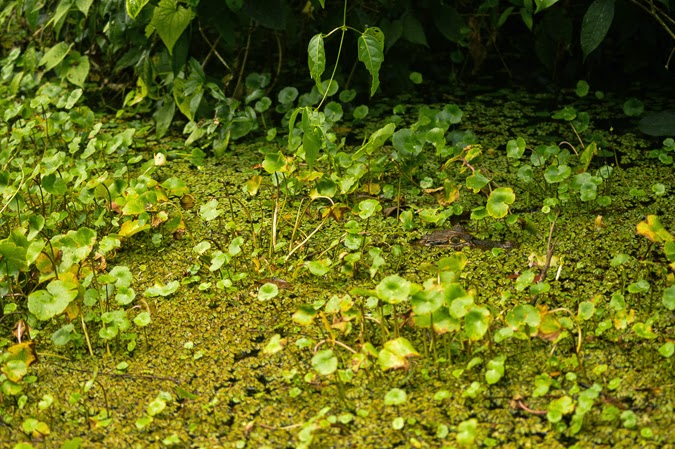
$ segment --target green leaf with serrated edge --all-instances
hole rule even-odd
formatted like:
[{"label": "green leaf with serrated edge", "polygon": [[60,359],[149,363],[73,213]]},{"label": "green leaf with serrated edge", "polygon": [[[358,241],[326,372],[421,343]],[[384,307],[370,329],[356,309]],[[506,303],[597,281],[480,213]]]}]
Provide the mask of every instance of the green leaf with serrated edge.
[{"label": "green leaf with serrated edge", "polygon": [[171,55],[176,42],[195,16],[194,12],[191,8],[187,8],[178,3],[178,0],[160,0],[153,13],[151,23],[155,28]]},{"label": "green leaf with serrated edge", "polygon": [[321,91],[321,76],[325,70],[326,62],[323,37],[320,33],[312,37],[308,45],[308,65],[311,78],[315,80],[317,86]]},{"label": "green leaf with serrated edge", "polygon": [[358,38],[358,57],[360,61],[364,63],[372,78],[370,96],[373,96],[379,86],[379,70],[384,58],[383,52],[385,39],[384,34],[378,27],[372,27],[366,29],[362,35]]},{"label": "green leaf with serrated edge", "polygon": [[584,59],[593,51],[597,48],[604,39],[612,23],[614,14],[614,0],[595,0],[589,7],[584,16],[581,27],[580,36],[581,47],[584,55]]},{"label": "green leaf with serrated edge", "polygon": [[127,14],[134,20],[143,8],[150,0],[126,0],[125,3]]}]

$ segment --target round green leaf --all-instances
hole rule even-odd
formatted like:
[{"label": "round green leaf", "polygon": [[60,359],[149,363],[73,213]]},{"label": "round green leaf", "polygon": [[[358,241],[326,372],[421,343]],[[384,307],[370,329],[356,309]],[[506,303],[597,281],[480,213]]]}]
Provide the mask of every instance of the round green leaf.
[{"label": "round green leaf", "polygon": [[149,312],[145,311],[140,313],[135,317],[133,321],[136,326],[140,327],[144,327],[149,325],[151,321],[151,316]]},{"label": "round green leaf", "polygon": [[551,166],[546,169],[544,173],[544,178],[549,184],[561,182],[570,176],[572,172],[569,166],[565,165],[560,165],[558,166]]},{"label": "round green leaf", "polygon": [[671,341],[664,343],[658,350],[661,355],[666,358],[670,358],[675,352],[675,344]]},{"label": "round green leaf", "polygon": [[508,213],[510,203],[511,205],[515,200],[515,194],[511,188],[501,187],[492,191],[486,205],[486,209],[492,218],[504,218]]},{"label": "round green leaf", "polygon": [[469,446],[473,445],[476,438],[476,433],[478,425],[478,420],[474,418],[464,421],[460,423],[457,428],[457,433],[456,438],[457,442],[461,445]]},{"label": "round green leaf", "polygon": [[116,302],[121,305],[126,305],[131,303],[135,298],[135,293],[133,289],[129,287],[123,286],[117,287],[117,292],[115,298]]},{"label": "round green leaf", "polygon": [[523,155],[525,151],[526,147],[526,141],[521,137],[519,137],[515,140],[510,140],[507,144],[507,157],[514,159],[520,159]]},{"label": "round green leaf", "polygon": [[386,394],[384,398],[384,405],[400,405],[406,402],[407,398],[407,394],[404,390],[397,388],[391,388]]},{"label": "round green leaf", "polygon": [[360,105],[354,109],[353,114],[354,119],[361,120],[365,118],[368,114],[369,110],[368,106],[364,105]]},{"label": "round green leaf", "polygon": [[576,88],[576,92],[577,96],[581,97],[585,97],[589,92],[589,84],[584,80],[579,80],[577,83]]},{"label": "round green leaf", "polygon": [[338,365],[338,361],[331,349],[328,349],[317,352],[313,357],[311,362],[313,367],[319,374],[324,375],[329,375],[336,371]]},{"label": "round green leaf", "polygon": [[40,320],[45,321],[61,314],[78,294],[76,283],[59,280],[53,280],[48,285],[46,290],[37,290],[30,294],[28,298],[28,310],[32,313]]},{"label": "round green leaf", "polygon": [[391,275],[383,279],[376,287],[376,291],[379,298],[391,304],[397,304],[406,301],[410,293],[411,287],[410,282],[397,275]]},{"label": "round green leaf", "polygon": [[147,414],[150,416],[155,416],[162,412],[166,407],[166,402],[160,398],[156,398],[148,404],[147,409]]},{"label": "round green leaf", "polygon": [[490,313],[488,309],[484,307],[474,307],[464,316],[464,326],[467,337],[472,341],[477,341],[483,338],[488,329],[490,316]]},{"label": "round green leaf", "polygon": [[631,98],[625,102],[623,106],[623,110],[626,115],[630,117],[637,117],[641,115],[644,111],[644,103],[636,98]]},{"label": "round green leaf", "polygon": [[535,307],[528,304],[520,304],[507,313],[506,317],[506,321],[513,330],[519,330],[527,326],[534,328],[538,327],[541,321],[541,317],[539,312]]},{"label": "round green leaf", "polygon": [[412,296],[411,301],[413,312],[417,315],[426,315],[434,312],[442,306],[444,298],[441,292],[437,290],[425,290],[417,293]]},{"label": "round green leaf", "polygon": [[272,299],[278,295],[279,290],[277,285],[272,283],[266,283],[261,286],[258,292],[257,298],[262,301]]}]

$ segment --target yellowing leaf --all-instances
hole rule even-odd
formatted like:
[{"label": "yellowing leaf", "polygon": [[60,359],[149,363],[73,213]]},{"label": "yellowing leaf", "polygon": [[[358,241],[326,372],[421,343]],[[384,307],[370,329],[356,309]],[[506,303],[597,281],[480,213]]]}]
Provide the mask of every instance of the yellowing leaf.
[{"label": "yellowing leaf", "polygon": [[658,216],[654,215],[648,215],[647,220],[637,224],[636,229],[638,234],[643,236],[653,242],[668,242],[673,241],[673,235],[666,230],[660,222]]}]

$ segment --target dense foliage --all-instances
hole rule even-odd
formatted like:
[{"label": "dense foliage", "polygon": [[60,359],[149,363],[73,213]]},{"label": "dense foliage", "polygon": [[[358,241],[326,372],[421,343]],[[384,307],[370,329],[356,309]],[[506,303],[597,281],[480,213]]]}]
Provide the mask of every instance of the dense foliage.
[{"label": "dense foliage", "polygon": [[[596,212],[628,200],[663,202],[672,187],[658,179],[642,186],[615,187],[620,165],[608,131],[594,129],[589,108],[606,97],[594,80],[610,73],[666,79],[675,38],[669,0],[511,1],[458,2],[392,0],[341,2],[277,0],[109,0],[16,0],[3,3],[0,19],[3,56],[0,77],[0,293],[2,297],[0,321],[0,400],[21,411],[28,403],[36,360],[35,336],[79,357],[135,353],[156,316],[151,298],[170,297],[186,287],[207,295],[232,295],[253,287],[255,300],[264,304],[277,299],[286,285],[277,273],[357,280],[362,284],[327,299],[306,300],[291,315],[298,350],[314,347],[304,382],[331,379],[345,405],[344,390],[360,372],[408,370],[415,358],[426,356],[435,367],[461,362],[453,377],[484,363],[484,374],[465,391],[470,398],[505,377],[506,345],[538,338],[553,345],[568,342],[566,386],[544,373],[537,379],[537,397],[561,390],[547,405],[546,419],[556,432],[576,436],[600,395],[619,386],[593,380],[583,354],[584,334],[619,344],[623,339],[656,341],[659,357],[669,360],[675,351],[668,318],[675,307],[675,238],[653,210],[630,226],[650,248],[646,255],[613,254],[609,268],[623,281],[614,291],[555,307],[536,302],[553,291],[565,263],[556,257],[556,225],[575,208]],[[415,280],[386,271],[406,253],[400,244],[377,244],[368,233],[380,217],[407,233],[423,227],[441,227],[457,218],[501,232],[510,227],[527,230],[536,226],[514,211],[517,204],[521,211],[535,211],[546,225],[546,245],[491,303],[465,283],[466,254],[461,251],[422,266],[428,278]],[[373,96],[410,89],[422,96],[434,96],[433,83],[467,84],[489,72],[497,82],[535,83],[555,91],[558,82],[574,87],[545,119],[566,131],[569,140],[513,135],[490,147],[463,124],[464,108],[453,101],[419,107],[415,114],[399,103],[385,117]],[[246,199],[228,193],[195,199],[187,182],[165,168],[168,159],[182,159],[202,170],[208,157],[225,162],[235,142],[249,136],[261,144],[246,180],[235,187]],[[139,295],[130,266],[112,263],[137,242],[159,252],[181,238],[190,239],[192,263],[180,280],[157,279]],[[625,117],[641,119],[638,130],[659,138],[643,159],[672,168],[675,142],[672,110],[645,114],[645,102],[634,97],[622,103]],[[493,242],[456,229],[443,246],[487,249],[495,261],[515,246],[510,242]],[[107,427],[113,420],[107,407],[91,414],[82,399],[94,386],[95,376],[68,399],[95,426]],[[174,398],[162,390],[135,422],[137,430],[148,428]],[[298,447],[310,447],[314,433],[331,425],[325,408],[304,422]],[[266,337],[262,355],[279,358],[292,337],[277,329]],[[37,440],[51,432],[48,423],[30,416],[20,424],[24,435]],[[455,426],[457,443],[473,445],[478,421],[472,417]],[[624,299],[655,293],[659,300],[636,316]],[[347,115],[358,128],[372,115],[379,119],[349,137],[341,128]],[[150,156],[144,146],[183,132],[184,141],[168,143]],[[614,407],[610,418],[634,429],[636,416]],[[394,387],[384,399],[386,406],[404,404],[406,392]],[[504,151],[504,167],[491,164],[495,146]],[[54,399],[45,395],[36,407],[48,411]],[[302,386],[298,373],[290,373],[287,382]],[[318,237],[334,224],[331,241]],[[406,206],[405,192],[419,203]],[[195,398],[179,388],[181,400]],[[16,427],[7,411],[2,421]],[[602,214],[593,225],[604,228]]]}]

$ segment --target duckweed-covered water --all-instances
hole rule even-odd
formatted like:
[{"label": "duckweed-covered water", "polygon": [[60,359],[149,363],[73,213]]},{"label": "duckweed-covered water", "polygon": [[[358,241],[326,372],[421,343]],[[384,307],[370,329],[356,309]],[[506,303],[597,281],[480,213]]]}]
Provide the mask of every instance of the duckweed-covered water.
[{"label": "duckweed-covered water", "polygon": [[[517,242],[515,250],[494,252],[468,247],[461,250],[469,261],[459,281],[493,316],[488,337],[475,343],[460,342],[450,334],[438,336],[436,358],[423,352],[431,339],[425,330],[413,327],[408,305],[402,303],[395,312],[402,331],[420,353],[407,369],[383,371],[373,357],[368,368],[345,371],[352,353],[343,347],[320,342],[329,337],[319,318],[310,326],[300,326],[292,317],[300,306],[342,297],[354,288],[373,289],[384,276],[396,274],[417,284],[434,277],[433,265],[454,249],[412,246],[410,242],[439,227],[416,219],[414,229],[405,230],[395,213],[374,215],[358,234],[367,239],[355,271],[344,269],[350,250],[343,244],[349,211],[341,222],[331,219],[289,261],[284,260],[302,196],[290,198],[279,216],[279,249],[270,256],[270,235],[276,190],[267,177],[256,197],[243,192],[243,185],[257,173],[266,142],[237,142],[226,156],[197,167],[178,157],[159,170],[159,177],[175,176],[187,181],[197,206],[187,212],[187,231],[178,240],[167,234],[160,244],[147,233],[131,238],[108,265],[126,265],[133,271],[135,291],[176,280],[184,284],[170,297],[144,298],[153,323],[138,335],[136,348],[128,353],[125,340],[114,341],[108,352],[100,341],[94,341],[95,358],[83,348],[55,348],[48,340],[55,327],[47,326],[36,336],[39,362],[30,368],[37,380],[26,387],[27,404],[24,408],[6,396],[2,403],[9,420],[0,426],[0,447],[30,441],[34,447],[133,448],[163,447],[206,448],[437,448],[441,447],[562,448],[675,448],[673,357],[658,352],[665,343],[675,340],[674,314],[661,303],[669,271],[662,247],[637,234],[635,226],[649,215],[657,215],[666,229],[675,231],[674,173],[671,166],[646,157],[648,150],[661,147],[662,139],[643,136],[620,110],[624,97],[608,94],[603,100],[589,99],[584,106],[592,121],[583,139],[601,141],[610,154],[595,156],[591,170],[606,164],[615,167],[603,193],[613,200],[607,208],[575,199],[564,206],[553,230],[554,254],[547,276],[551,289],[536,296],[516,288],[516,278],[528,268],[537,272],[545,259],[551,222],[541,210],[541,195],[520,184],[505,156],[507,140],[523,137],[531,147],[551,141],[580,144],[567,122],[550,119],[551,112],[574,100],[573,93],[536,95],[504,91],[495,93],[446,97],[461,107],[465,115],[454,132],[472,132],[484,150],[482,163],[501,186],[513,186],[518,197],[511,210],[518,221],[470,220],[468,213],[485,198],[463,192],[458,202],[466,213],[448,218],[441,229],[460,221],[477,238]],[[574,322],[580,302],[593,302],[595,313],[571,326],[560,340],[544,335],[494,342],[507,313],[518,304],[531,304],[548,311],[568,309]],[[225,290],[214,287],[218,280],[192,247],[205,240],[226,249],[236,235],[244,237],[243,253],[229,268],[244,277]],[[401,200],[381,198],[384,209],[405,203],[400,211],[439,207],[433,196],[401,180]],[[339,314],[324,317],[338,340],[358,350],[360,325],[341,326]],[[323,377],[311,367],[315,351],[331,347],[338,358],[339,372]],[[377,311],[366,302],[365,340],[379,348],[384,344]],[[435,182],[445,159],[433,155],[433,150],[413,176],[418,180],[428,176]],[[574,410],[583,407],[583,394],[596,383],[602,391],[589,403],[578,432],[572,432]],[[505,355],[504,376],[493,385],[485,381],[488,361]],[[264,301],[257,299],[260,286],[274,277],[285,281],[277,297]],[[314,206],[300,217],[299,232],[309,235],[322,219]],[[198,207],[216,198],[225,211],[219,219],[201,220]],[[26,435],[21,424],[29,417],[48,423],[50,435]],[[325,257],[334,264],[328,274],[314,276],[303,263]],[[175,151],[175,143],[156,141],[148,134],[140,152]],[[570,397],[572,407],[555,423],[550,410]],[[371,275],[370,248],[379,248],[385,263]],[[360,144],[364,131],[357,127],[345,131],[347,146]],[[384,400],[391,388],[404,390],[407,398],[398,405]],[[263,351],[276,333],[282,340],[283,350],[270,354]],[[628,293],[627,286],[642,279],[649,283],[647,292]],[[408,104],[404,122],[417,120],[416,106]],[[38,405],[45,394],[54,397],[53,405],[41,409]],[[356,204],[366,192],[357,192],[342,200]],[[399,187],[395,172],[380,181]],[[618,253],[630,256],[622,265],[611,264]],[[385,105],[378,120],[386,120],[392,105]],[[651,331],[641,335],[633,328],[638,322]],[[579,359],[575,353],[579,327],[582,333]],[[665,186],[663,194],[652,188],[655,183]],[[460,175],[457,167],[447,169],[451,176]],[[616,293],[622,293],[624,308],[619,306]]]}]

